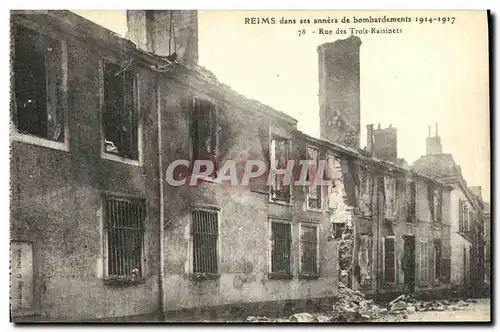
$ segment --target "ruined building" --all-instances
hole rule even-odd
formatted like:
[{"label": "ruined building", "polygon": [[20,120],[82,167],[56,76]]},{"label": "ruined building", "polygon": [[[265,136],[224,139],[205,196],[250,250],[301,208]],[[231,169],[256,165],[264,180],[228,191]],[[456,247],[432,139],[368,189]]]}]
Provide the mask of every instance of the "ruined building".
[{"label": "ruined building", "polygon": [[[447,290],[450,280],[450,190],[455,187],[409,169],[397,157],[397,140],[395,128],[372,130],[366,150],[360,150],[359,68],[360,38],[352,37],[319,47],[321,139],[313,138],[297,130],[297,121],[287,115],[241,95],[219,81],[208,71],[198,65],[196,11],[128,11],[129,41],[68,11],[20,12],[12,13],[11,156],[11,261],[11,308],[14,319],[88,320],[127,316],[181,318],[185,315],[211,318],[228,315],[258,314],[279,315],[295,311],[331,308],[342,276],[353,287],[375,296],[408,290],[418,292]],[[327,185],[290,186],[277,176],[271,185],[259,178],[247,185],[232,185],[215,181],[213,176],[226,161],[234,161],[238,170],[248,160],[264,160],[269,172],[285,169],[289,160],[311,160],[307,178],[318,172],[319,159],[328,161],[324,176]],[[188,165],[172,175],[178,181],[185,180],[187,185],[173,186],[166,181],[172,161],[211,160],[216,167],[203,178],[192,177]],[[340,276],[339,265],[346,271]]]}]

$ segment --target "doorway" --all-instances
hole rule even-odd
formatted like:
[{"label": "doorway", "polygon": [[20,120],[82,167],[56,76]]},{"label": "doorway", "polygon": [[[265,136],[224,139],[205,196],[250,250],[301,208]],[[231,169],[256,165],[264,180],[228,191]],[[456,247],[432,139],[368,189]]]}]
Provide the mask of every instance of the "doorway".
[{"label": "doorway", "polygon": [[415,236],[403,236],[404,242],[404,249],[402,266],[404,274],[405,292],[412,294],[415,290]]}]

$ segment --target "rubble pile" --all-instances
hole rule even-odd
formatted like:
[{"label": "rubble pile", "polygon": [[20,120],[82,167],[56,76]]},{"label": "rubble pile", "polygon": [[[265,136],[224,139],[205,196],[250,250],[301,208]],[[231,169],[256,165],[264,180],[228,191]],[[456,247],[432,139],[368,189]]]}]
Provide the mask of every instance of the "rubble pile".
[{"label": "rubble pile", "polygon": [[338,300],[334,305],[330,314],[331,317],[330,322],[356,322],[373,320],[379,318],[387,313],[387,309],[381,307],[375,304],[373,300],[367,300],[364,295],[359,291],[350,289],[340,282],[338,288]]}]

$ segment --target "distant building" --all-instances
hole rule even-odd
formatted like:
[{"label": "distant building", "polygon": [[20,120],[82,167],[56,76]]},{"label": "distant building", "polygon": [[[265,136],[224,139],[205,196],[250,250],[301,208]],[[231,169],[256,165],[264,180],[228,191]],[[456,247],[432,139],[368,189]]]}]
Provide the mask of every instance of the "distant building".
[{"label": "distant building", "polygon": [[427,154],[416,161],[413,166],[416,171],[435,178],[453,187],[451,194],[450,208],[447,212],[451,222],[452,266],[451,280],[453,288],[461,292],[470,292],[477,291],[482,287],[485,273],[484,244],[484,207],[480,187],[468,187],[459,167],[455,162],[452,155],[442,152],[441,140],[438,134],[436,124],[436,135],[430,136],[430,128],[427,140]]}]

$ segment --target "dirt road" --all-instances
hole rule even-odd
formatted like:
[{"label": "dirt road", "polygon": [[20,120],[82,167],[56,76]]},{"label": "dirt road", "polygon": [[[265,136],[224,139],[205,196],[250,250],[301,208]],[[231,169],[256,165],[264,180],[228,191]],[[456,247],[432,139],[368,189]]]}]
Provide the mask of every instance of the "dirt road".
[{"label": "dirt road", "polygon": [[[417,312],[408,316],[408,319],[400,320],[400,322],[490,322],[490,299],[481,299],[476,303],[469,303],[469,306],[465,307],[461,310],[457,311],[437,311]],[[388,316],[378,320],[382,322],[391,322],[397,319],[393,316]]]}]

